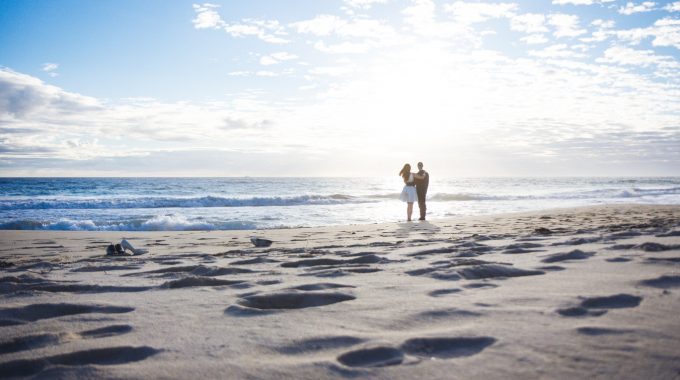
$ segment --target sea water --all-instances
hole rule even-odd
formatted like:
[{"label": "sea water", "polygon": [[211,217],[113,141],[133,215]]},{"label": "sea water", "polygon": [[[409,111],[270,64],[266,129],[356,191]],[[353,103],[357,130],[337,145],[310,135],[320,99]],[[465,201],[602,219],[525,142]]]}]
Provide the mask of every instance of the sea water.
[{"label": "sea water", "polygon": [[[0,229],[51,230],[217,230],[282,228],[404,221],[406,205],[398,200],[403,184],[399,176],[385,178],[0,178]],[[680,177],[652,178],[439,178],[432,176],[427,199],[428,219],[432,219],[590,205],[624,203],[651,204],[680,204]],[[418,216],[417,204],[414,208],[414,217]]]}]

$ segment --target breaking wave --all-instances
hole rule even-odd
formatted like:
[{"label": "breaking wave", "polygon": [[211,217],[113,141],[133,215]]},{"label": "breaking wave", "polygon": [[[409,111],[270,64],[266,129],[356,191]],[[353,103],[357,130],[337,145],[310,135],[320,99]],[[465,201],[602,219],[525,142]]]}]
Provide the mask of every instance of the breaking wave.
[{"label": "breaking wave", "polygon": [[217,222],[210,222],[198,220],[190,220],[180,215],[163,215],[161,216],[156,216],[146,220],[132,220],[121,222],[96,222],[92,220],[78,220],[62,219],[58,221],[48,222],[42,222],[35,220],[17,220],[0,224],[0,230],[50,230],[73,231],[194,231],[217,230],[252,230],[258,227],[255,223],[243,221]]},{"label": "breaking wave", "polygon": [[321,205],[368,202],[358,198],[342,194],[332,195],[307,195],[292,197],[268,197],[234,198],[211,196],[184,198],[150,197],[122,198],[107,198],[99,199],[95,198],[65,199],[26,199],[0,200],[0,210],[61,209],[128,209],[151,208],[192,208],[215,207],[248,207],[314,205]]}]

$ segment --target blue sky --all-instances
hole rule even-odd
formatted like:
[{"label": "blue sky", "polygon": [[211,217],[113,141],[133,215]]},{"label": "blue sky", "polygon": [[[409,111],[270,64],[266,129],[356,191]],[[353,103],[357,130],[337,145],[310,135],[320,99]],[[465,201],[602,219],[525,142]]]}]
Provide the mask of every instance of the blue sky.
[{"label": "blue sky", "polygon": [[75,175],[244,175],[259,176],[390,175],[405,162],[425,161],[430,169],[447,176],[550,175],[680,175],[680,1],[561,0],[525,1],[338,0],[334,1],[215,1],[208,3],[176,1],[0,1],[0,175]]}]

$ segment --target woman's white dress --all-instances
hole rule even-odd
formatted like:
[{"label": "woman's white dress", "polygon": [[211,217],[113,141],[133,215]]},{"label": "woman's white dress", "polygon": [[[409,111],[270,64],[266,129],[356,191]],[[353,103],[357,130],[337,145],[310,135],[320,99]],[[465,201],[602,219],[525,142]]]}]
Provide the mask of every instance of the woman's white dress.
[{"label": "woman's white dress", "polygon": [[[400,195],[400,200],[404,202],[410,202],[408,203],[415,202],[417,199],[417,195],[415,186],[413,186],[414,182],[414,176],[412,172],[409,177],[409,179],[407,183],[404,187]],[[411,186],[407,185],[411,184]]]}]

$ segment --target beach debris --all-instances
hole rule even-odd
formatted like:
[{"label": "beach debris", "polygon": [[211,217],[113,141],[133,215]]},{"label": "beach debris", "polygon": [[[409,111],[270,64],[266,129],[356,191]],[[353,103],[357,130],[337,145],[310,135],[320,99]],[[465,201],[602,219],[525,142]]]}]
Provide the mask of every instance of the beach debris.
[{"label": "beach debris", "polygon": [[131,254],[127,254],[121,244],[116,244],[114,245],[113,243],[108,246],[106,251],[108,256],[126,256]]},{"label": "beach debris", "polygon": [[273,242],[274,241],[266,239],[255,237],[251,237],[250,240],[254,246],[259,247],[269,247]]},{"label": "beach debris", "polygon": [[[113,243],[108,246],[106,251],[107,255],[112,256],[126,256],[139,255],[143,254],[148,253],[148,250],[134,248],[127,240],[123,239],[120,244],[113,244]],[[130,253],[127,252],[129,249]]]},{"label": "beach debris", "polygon": [[135,255],[141,255],[149,252],[145,249],[140,249],[133,247],[131,243],[127,240],[123,239],[120,244],[125,250],[129,250]]}]

